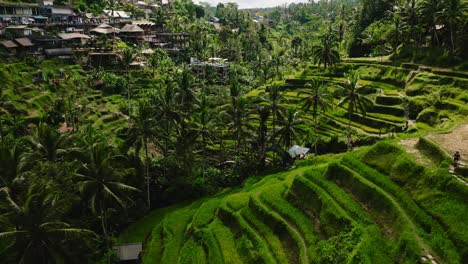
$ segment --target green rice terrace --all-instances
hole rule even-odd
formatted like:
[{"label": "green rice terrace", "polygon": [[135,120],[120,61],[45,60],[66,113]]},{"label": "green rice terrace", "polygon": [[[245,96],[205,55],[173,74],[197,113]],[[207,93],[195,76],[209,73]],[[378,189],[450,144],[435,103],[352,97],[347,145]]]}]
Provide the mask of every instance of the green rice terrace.
[{"label": "green rice terrace", "polygon": [[[228,189],[215,196],[155,211],[129,227],[118,237],[121,243],[144,242],[143,263],[465,263],[468,259],[468,235],[465,225],[468,215],[468,176],[462,167],[456,173],[451,168],[451,154],[460,149],[468,150],[468,128],[466,124],[468,112],[468,76],[461,72],[448,72],[412,65],[395,66],[348,61],[325,73],[320,68],[310,67],[278,84],[286,96],[285,105],[300,105],[305,85],[313,79],[329,84],[329,92],[337,103],[342,91],[332,84],[342,85],[345,81],[343,73],[355,68],[361,77],[359,83],[366,86],[367,94],[373,101],[366,114],[352,114],[351,126],[357,139],[364,145],[380,142],[369,147],[361,147],[350,153],[309,157],[289,170],[261,177],[250,177],[240,188]],[[325,146],[338,137],[340,141],[349,124],[346,109],[330,108],[320,118],[319,134]],[[252,98],[268,95],[268,87],[250,91],[245,97]],[[410,120],[408,131],[401,131],[406,119]]]},{"label": "green rice terrace", "polygon": [[[156,211],[136,223],[120,236],[120,242],[145,241],[143,263],[419,263],[458,263],[466,261],[468,236],[463,219],[468,215],[467,186],[450,175],[448,171],[449,159],[432,143],[420,143],[417,147],[434,165],[425,167],[398,146],[398,140],[390,140],[346,154],[322,156],[301,162],[293,169],[263,177],[253,177],[246,181],[243,187],[226,191],[215,196],[175,207]],[[420,142],[429,142],[422,138]]]},{"label": "green rice terrace", "polygon": [[98,1],[72,1],[0,0],[0,263],[11,264],[262,264],[468,264],[468,0],[322,0],[194,1],[190,0]]}]

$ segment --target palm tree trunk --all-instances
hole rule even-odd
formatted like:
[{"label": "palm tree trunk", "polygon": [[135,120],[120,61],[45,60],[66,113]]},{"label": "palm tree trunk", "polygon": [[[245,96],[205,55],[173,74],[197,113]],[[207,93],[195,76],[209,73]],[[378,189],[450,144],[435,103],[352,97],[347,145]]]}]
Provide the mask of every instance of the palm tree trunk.
[{"label": "palm tree trunk", "polygon": [[453,28],[451,24],[450,27],[450,36],[451,46],[452,56],[455,52],[454,39],[453,31]]},{"label": "palm tree trunk", "polygon": [[106,245],[106,259],[108,264],[110,264],[110,257],[109,252],[110,248],[108,236],[107,230],[106,226],[107,226],[106,220],[106,216],[105,211],[103,208],[102,202],[100,202],[101,218],[101,225],[105,241]]},{"label": "palm tree trunk", "polygon": [[147,202],[148,208],[151,208],[150,189],[150,182],[149,169],[149,165],[148,146],[148,141],[147,137],[144,137],[145,153],[145,168],[147,191]]}]

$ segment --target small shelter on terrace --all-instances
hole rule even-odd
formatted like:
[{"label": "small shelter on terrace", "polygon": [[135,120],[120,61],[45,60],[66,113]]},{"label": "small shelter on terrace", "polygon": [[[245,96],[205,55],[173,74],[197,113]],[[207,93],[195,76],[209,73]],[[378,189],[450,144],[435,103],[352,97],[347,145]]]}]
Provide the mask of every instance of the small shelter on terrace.
[{"label": "small shelter on terrace", "polygon": [[122,40],[133,43],[138,44],[143,42],[144,38],[144,31],[142,28],[135,24],[126,24],[120,31],[119,37],[120,36]]},{"label": "small shelter on terrace", "polygon": [[8,51],[8,53],[12,54],[16,54],[16,50],[18,47],[18,45],[12,41],[10,40],[6,40],[4,41],[0,41],[0,47],[2,47]]},{"label": "small shelter on terrace", "polygon": [[31,52],[34,45],[30,40],[31,39],[25,38],[18,38],[14,40],[16,41],[15,42],[19,44],[20,48],[19,46],[20,51],[27,52]]},{"label": "small shelter on terrace", "polygon": [[95,28],[90,30],[90,32],[99,34],[100,35],[116,34],[120,32],[121,31],[117,28],[115,28],[107,24],[105,24],[103,23]]}]

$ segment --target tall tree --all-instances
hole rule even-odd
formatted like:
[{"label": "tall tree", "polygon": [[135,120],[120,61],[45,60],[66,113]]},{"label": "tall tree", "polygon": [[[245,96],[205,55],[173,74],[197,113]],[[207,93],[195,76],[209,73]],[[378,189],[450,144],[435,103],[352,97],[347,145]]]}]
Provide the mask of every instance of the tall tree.
[{"label": "tall tree", "polygon": [[131,111],[130,108],[131,84],[130,83],[130,71],[129,71],[131,64],[135,61],[136,57],[135,51],[132,49],[126,48],[128,49],[124,49],[121,53],[121,58],[120,58],[124,68],[126,74],[127,88],[127,100],[129,115]]},{"label": "tall tree", "polygon": [[267,105],[259,103],[254,110],[255,115],[256,114],[259,125],[257,132],[257,141],[258,155],[259,169],[262,170],[265,168],[267,146],[268,128],[267,123],[269,118],[271,114],[271,108]]},{"label": "tall tree", "polygon": [[315,123],[316,123],[319,112],[325,112],[329,108],[330,104],[329,102],[330,96],[327,91],[327,87],[324,83],[320,83],[316,79],[312,79],[310,82],[305,85],[304,89],[299,92],[299,96],[306,95],[305,97],[301,98],[303,105],[303,111],[310,111],[312,107],[312,113]]},{"label": "tall tree", "polygon": [[[108,251],[110,250],[107,218],[108,214],[107,209],[115,205],[125,208],[129,192],[138,192],[139,190],[122,182],[123,174],[123,168],[117,169],[117,161],[123,157],[118,155],[115,149],[105,143],[98,143],[89,147],[85,153],[85,157],[81,161],[81,165],[76,175],[76,179],[79,185],[80,191],[85,198],[89,200],[91,211],[100,218],[102,231]],[[110,257],[107,251],[107,262],[110,263]]]},{"label": "tall tree", "polygon": [[30,164],[28,159],[28,155],[25,148],[17,141],[9,143],[0,141],[0,189],[4,189],[5,191],[10,192],[21,182],[25,180],[25,175]]},{"label": "tall tree", "polygon": [[421,17],[424,22],[425,22],[427,26],[427,30],[430,32],[431,36],[431,43],[434,47],[435,45],[439,46],[440,45],[439,38],[437,31],[437,15],[442,9],[442,4],[440,0],[424,0],[420,2],[419,7]]},{"label": "tall tree", "polygon": [[[300,92],[299,95],[304,94],[307,95],[303,98],[301,100],[303,104],[303,111],[310,111],[312,107],[312,113],[314,121],[314,134],[318,136],[318,121],[317,119],[319,112],[325,112],[331,105],[330,101],[329,103],[330,96],[327,91],[327,87],[324,83],[320,83],[316,80],[314,78],[311,82],[305,85],[305,89]],[[315,155],[318,155],[317,146],[318,141],[316,136],[314,142]]]},{"label": "tall tree", "polygon": [[319,64],[323,64],[325,69],[327,69],[327,67],[331,67],[335,64],[340,60],[340,56],[338,50],[337,51],[338,43],[336,40],[336,33],[332,31],[330,26],[330,30],[321,37],[321,44],[316,46],[312,47],[312,58],[315,63]]},{"label": "tall tree", "polygon": [[359,85],[359,77],[357,73],[352,71],[347,74],[347,78],[343,86],[338,85],[338,87],[344,90],[346,95],[341,99],[337,105],[338,107],[342,107],[347,105],[348,119],[349,120],[348,127],[348,139],[350,138],[351,132],[351,125],[352,117],[355,112],[359,112],[365,116],[367,111],[366,110],[371,104],[372,106],[372,101],[366,97],[363,93],[363,86]]},{"label": "tall tree", "polygon": [[236,142],[236,149],[237,157],[240,158],[242,148],[246,145],[246,140],[252,136],[252,132],[254,128],[251,122],[250,107],[250,101],[244,97],[240,97],[235,99],[232,103],[225,106],[224,116],[227,122],[227,127],[229,131],[231,131]]},{"label": "tall tree", "polygon": [[180,72],[177,79],[178,88],[177,90],[176,97],[179,103],[184,111],[184,113],[190,116],[193,107],[196,100],[196,95],[195,90],[196,86],[195,79],[189,67],[185,65]]},{"label": "tall tree", "polygon": [[282,103],[286,100],[280,86],[278,85],[271,85],[267,87],[267,94],[266,98],[267,102],[270,107],[272,116],[272,126],[273,134],[276,130],[277,120],[280,112],[283,108]]},{"label": "tall tree", "polygon": [[2,195],[5,199],[5,205],[8,209],[7,213],[2,216],[2,222],[8,224],[9,228],[0,233],[0,241],[5,245],[9,245],[8,249],[13,250],[11,255],[15,255],[16,263],[28,264],[29,263],[45,264],[54,263],[81,263],[84,259],[79,260],[76,255],[72,255],[69,249],[73,245],[76,249],[72,252],[80,252],[75,247],[83,248],[80,242],[82,238],[93,234],[90,230],[75,228],[63,221],[66,213],[69,208],[69,201],[63,198],[62,194],[47,184],[39,184],[35,183],[30,186],[25,196],[14,200],[7,191],[2,190]]},{"label": "tall tree", "polygon": [[460,25],[466,24],[466,17],[465,15],[467,11],[468,4],[459,0],[444,0],[443,3],[443,9],[437,13],[439,21],[441,21],[446,29],[449,33],[449,43],[452,54],[455,54],[456,49],[455,45],[457,36],[456,37],[456,33]]},{"label": "tall tree", "polygon": [[31,145],[33,149],[33,155],[38,158],[53,162],[57,161],[61,157],[73,149],[67,147],[69,136],[66,134],[61,134],[56,130],[45,123],[40,123],[34,131],[32,136],[27,137],[27,139]]},{"label": "tall tree", "polygon": [[150,161],[148,149],[150,141],[153,139],[156,134],[154,127],[156,126],[155,120],[153,118],[153,113],[152,109],[149,104],[146,100],[139,100],[137,105],[137,109],[136,114],[131,116],[130,126],[128,130],[128,135],[127,142],[135,147],[136,153],[138,155],[142,147],[144,149],[145,161],[145,174],[146,186],[147,204],[150,209],[151,207],[150,184]]},{"label": "tall tree", "polygon": [[293,108],[289,108],[282,111],[280,115],[280,119],[281,127],[274,134],[274,138],[278,137],[278,140],[283,147],[288,148],[292,146],[293,142],[298,140],[305,132],[304,125],[305,121],[300,117],[300,112]]}]

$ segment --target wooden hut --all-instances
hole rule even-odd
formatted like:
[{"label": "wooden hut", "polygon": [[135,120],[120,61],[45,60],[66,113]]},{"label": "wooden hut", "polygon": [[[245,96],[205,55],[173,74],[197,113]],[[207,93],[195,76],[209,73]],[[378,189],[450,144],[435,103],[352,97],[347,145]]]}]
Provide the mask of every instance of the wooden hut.
[{"label": "wooden hut", "polygon": [[141,44],[144,40],[144,31],[142,28],[135,24],[126,24],[120,31],[119,35],[121,39],[127,42],[133,43],[136,44]]}]

